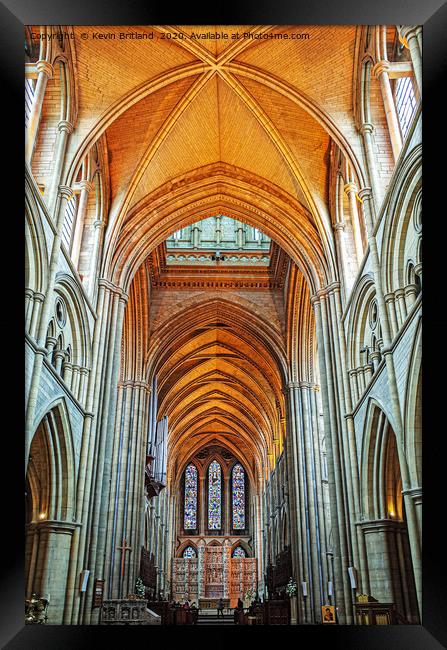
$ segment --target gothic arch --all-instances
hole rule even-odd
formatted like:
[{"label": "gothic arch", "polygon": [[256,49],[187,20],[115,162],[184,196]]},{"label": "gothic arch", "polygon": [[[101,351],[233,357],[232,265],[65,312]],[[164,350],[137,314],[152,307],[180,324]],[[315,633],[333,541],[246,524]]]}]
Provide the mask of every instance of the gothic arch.
[{"label": "gothic arch", "polygon": [[[390,438],[395,439],[395,435],[391,422],[391,418],[377,401],[370,397],[362,440],[362,450],[360,466],[360,480],[362,511],[366,519],[382,519],[388,516],[384,478],[384,472],[385,456]],[[399,462],[396,454],[395,460]]]},{"label": "gothic arch", "polygon": [[72,277],[67,274],[58,274],[56,277],[55,294],[61,296],[64,301],[67,313],[66,332],[66,342],[71,344],[72,350],[72,363],[85,367],[89,367],[91,360],[91,336],[85,302],[81,294],[80,288]]},{"label": "gothic arch", "polygon": [[349,369],[354,369],[364,365],[364,360],[360,357],[362,347],[366,344],[371,344],[371,328],[369,322],[369,312],[370,306],[375,298],[375,287],[373,279],[370,275],[364,275],[357,284],[350,301],[350,305],[349,318],[347,328],[347,341],[348,361]]},{"label": "gothic arch", "polygon": [[41,219],[36,215],[40,215],[40,210],[34,197],[34,193],[29,189],[28,185],[30,181],[27,176],[26,182],[25,201],[25,288],[37,293],[42,293],[45,289],[47,282],[49,259],[46,239]]},{"label": "gothic arch", "polygon": [[389,293],[406,286],[405,270],[409,259],[417,263],[419,236],[416,230],[416,218],[415,211],[420,210],[422,175],[422,150],[421,145],[417,145],[408,155],[404,162],[400,167],[397,176],[393,179],[393,183],[385,209],[385,219],[381,250],[381,259],[387,260],[387,264],[382,264],[382,279],[385,293]]},{"label": "gothic arch", "polygon": [[319,235],[307,212],[298,201],[276,186],[250,172],[221,163],[217,163],[194,170],[184,177],[171,181],[144,198],[129,212],[112,251],[112,235],[108,233],[103,274],[111,277],[114,283],[125,288],[129,286],[136,271],[151,251],[174,232],[196,221],[218,213],[229,212],[233,217],[261,230],[280,245],[292,258],[303,273],[313,293],[335,276],[324,255]]}]

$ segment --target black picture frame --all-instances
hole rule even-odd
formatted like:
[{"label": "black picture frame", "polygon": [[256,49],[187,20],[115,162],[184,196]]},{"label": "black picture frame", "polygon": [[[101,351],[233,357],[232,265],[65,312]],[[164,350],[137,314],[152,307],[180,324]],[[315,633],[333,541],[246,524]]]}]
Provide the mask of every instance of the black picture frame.
[{"label": "black picture frame", "polygon": [[[4,200],[12,199],[10,207],[3,206],[3,219],[7,229],[4,251],[12,254],[8,267],[4,260],[4,299],[8,308],[1,321],[4,346],[9,357],[2,368],[8,381],[4,391],[4,413],[10,420],[2,432],[9,451],[4,451],[4,477],[7,466],[13,472],[4,489],[3,539],[7,541],[2,564],[2,592],[0,612],[0,639],[3,647],[13,650],[20,648],[76,648],[108,643],[111,631],[100,627],[66,626],[24,626],[23,597],[23,499],[19,477],[23,471],[23,432],[19,386],[23,385],[23,360],[17,352],[23,345],[16,314],[22,314],[23,266],[19,251],[23,251],[22,205],[23,187],[23,152],[18,134],[23,133],[23,27],[28,24],[333,24],[422,24],[424,29],[423,90],[424,125],[423,131],[424,171],[423,184],[424,208],[429,216],[424,225],[424,398],[423,421],[424,425],[423,626],[399,626],[383,628],[334,627],[308,626],[255,630],[236,628],[239,641],[245,644],[264,640],[278,644],[286,632],[292,645],[321,642],[328,646],[361,649],[440,648],[447,644],[446,619],[443,606],[445,602],[443,513],[441,484],[442,468],[436,469],[436,461],[445,462],[445,424],[443,420],[444,384],[433,377],[443,346],[446,322],[437,310],[443,298],[441,281],[446,238],[442,236],[444,192],[445,183],[442,160],[445,105],[441,101],[441,92],[445,89],[447,5],[439,0],[376,0],[372,2],[349,0],[298,3],[292,0],[278,4],[261,2],[238,5],[227,2],[211,3],[206,11],[185,2],[175,14],[168,3],[151,4],[143,0],[80,0],[76,2],[64,0],[4,0],[0,6],[3,106],[8,113],[3,122],[3,134],[12,133],[12,145],[3,140],[3,156],[7,161],[7,175],[3,182]],[[151,644],[166,643],[173,629],[151,627],[150,642],[146,628],[114,628],[113,637],[119,646],[136,642],[136,636]],[[199,628],[182,628],[180,642],[189,646],[199,638]],[[213,647],[225,647],[234,630],[222,629],[212,639]]]}]

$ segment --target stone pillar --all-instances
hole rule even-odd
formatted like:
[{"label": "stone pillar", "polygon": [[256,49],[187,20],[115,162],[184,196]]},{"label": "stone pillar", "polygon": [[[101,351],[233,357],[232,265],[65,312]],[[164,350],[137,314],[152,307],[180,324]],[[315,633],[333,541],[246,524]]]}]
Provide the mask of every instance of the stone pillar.
[{"label": "stone pillar", "polygon": [[93,248],[90,260],[88,280],[88,286],[87,291],[90,297],[93,297],[96,280],[96,273],[100,249],[101,244],[103,236],[105,226],[104,222],[100,220],[96,220],[93,224],[94,229],[94,233]]},{"label": "stone pillar", "polygon": [[329,491],[335,571],[335,595],[340,617],[343,622],[352,623],[352,617],[351,596],[347,571],[349,563],[347,540],[348,522],[346,518],[341,458],[339,440],[336,401],[337,388],[334,383],[331,352],[332,346],[331,340],[330,323],[328,319],[327,297],[325,291],[319,291],[311,300],[314,307],[320,372],[322,383],[322,402],[324,417],[324,429],[326,436],[326,441]]},{"label": "stone pillar", "polygon": [[399,121],[389,79],[390,62],[383,60],[377,63],[373,68],[373,72],[380,81],[382,95],[389,133],[395,162],[397,161],[402,147],[402,139]]},{"label": "stone pillar", "polygon": [[[380,206],[382,198],[382,192],[380,183],[377,175],[376,162],[374,155],[374,150],[372,134],[374,129],[373,124],[365,122],[360,128],[360,132],[363,138],[366,161],[375,202]],[[361,198],[359,192],[358,194],[359,198]]]},{"label": "stone pillar", "polygon": [[71,390],[72,370],[72,365],[69,361],[65,361],[63,362],[62,371],[62,376],[65,383],[68,389]]},{"label": "stone pillar", "polygon": [[47,61],[41,60],[36,63],[36,69],[38,73],[28,125],[25,144],[25,159],[30,165],[34,149],[46,89],[47,82],[53,75],[54,70],[52,65]]},{"label": "stone pillar", "polygon": [[[415,609],[416,603],[411,603],[411,595],[408,590],[408,585],[411,579],[407,572],[410,567],[405,566],[405,551],[404,546],[408,544],[408,539],[406,535],[404,522],[387,519],[380,519],[371,521],[361,522],[359,525],[365,537],[368,556],[368,560],[371,595],[380,602],[394,602],[399,613],[411,623],[419,623]],[[407,539],[402,543],[402,535]]]},{"label": "stone pillar", "polygon": [[[104,387],[101,403],[101,417],[97,424],[97,450],[95,461],[94,470],[91,475],[93,500],[96,506],[92,514],[89,555],[89,563],[96,578],[104,578],[104,564],[111,477],[111,462],[113,446],[115,435],[114,429],[116,409],[118,374],[124,313],[127,296],[119,287],[106,283],[108,289],[112,294],[110,301],[111,309],[106,321],[107,327],[106,347],[102,383]],[[95,621],[99,613],[95,610],[91,611],[92,591],[93,584],[89,583],[84,605],[84,623],[89,624],[92,616]]]},{"label": "stone pillar", "polygon": [[350,213],[353,231],[356,252],[357,256],[358,266],[359,268],[364,256],[364,250],[361,231],[360,220],[357,205],[357,197],[356,197],[358,189],[352,181],[344,185],[344,190],[348,197],[350,208]]},{"label": "stone pillar", "polygon": [[67,598],[64,616],[64,624],[79,624],[82,620],[82,601],[77,586],[80,572],[84,569],[91,568],[87,561],[86,554],[86,549],[92,513],[90,509],[90,498],[92,486],[91,478],[93,471],[95,458],[91,451],[96,445],[96,425],[93,414],[98,412],[99,397],[102,384],[101,380],[105,359],[106,335],[110,294],[104,282],[100,282],[92,346],[92,366],[87,388],[85,402],[86,417],[84,421],[76,496],[77,510],[79,520],[85,523],[80,531],[75,531],[72,548],[70,567],[67,585]]},{"label": "stone pillar", "polygon": [[33,297],[34,293],[31,289],[27,288],[25,291],[25,331],[30,334],[30,326],[32,313],[33,303]]},{"label": "stone pillar", "polygon": [[[303,535],[302,500],[302,495],[300,484],[296,429],[297,425],[295,415],[293,390],[295,382],[288,382],[287,387],[287,416],[286,457],[288,472],[290,525],[292,562],[296,580],[299,585],[305,578],[305,539]],[[300,622],[305,622],[307,615],[304,601],[301,597],[298,602],[298,618]],[[270,542],[268,546],[271,551],[271,560],[274,561],[274,552],[271,550],[274,542],[274,537],[271,533],[271,522],[267,520],[266,528],[270,535]],[[270,516],[271,508],[267,508],[265,516]]]},{"label": "stone pillar", "polygon": [[410,51],[411,58],[415,77],[420,95],[422,97],[422,50],[421,46],[422,40],[422,28],[419,26],[402,26],[399,31],[399,39]]},{"label": "stone pillar", "polygon": [[394,339],[399,330],[396,314],[395,300],[394,293],[387,293],[384,297],[388,310],[389,317],[390,323],[390,334],[391,340],[395,340]]},{"label": "stone pillar", "polygon": [[345,239],[345,222],[338,222],[333,225],[335,237],[339,254],[339,258],[341,263],[340,275],[342,276],[345,290],[345,296],[349,296],[353,283],[354,279],[350,271],[347,259],[347,255]]},{"label": "stone pillar", "polygon": [[400,315],[399,322],[399,328],[402,326],[406,319],[407,315],[407,308],[405,298],[405,292],[403,288],[400,288],[395,291],[395,297],[399,314]]},{"label": "stone pillar", "polygon": [[61,375],[62,368],[62,364],[66,356],[66,354],[64,350],[56,350],[54,354],[55,358],[55,368],[57,373]]},{"label": "stone pillar", "polygon": [[[66,149],[69,135],[73,132],[74,128],[72,124],[65,120],[61,120],[58,125],[58,132],[56,140],[54,157],[53,160],[54,167],[53,168],[51,181],[48,190],[44,195],[50,215],[54,212],[57,202],[57,192],[61,178]],[[62,220],[65,215],[65,205],[62,214]]]},{"label": "stone pillar", "polygon": [[33,297],[32,313],[29,331],[30,336],[36,339],[37,337],[37,331],[39,319],[41,312],[41,307],[44,301],[45,296],[42,293],[36,292]]},{"label": "stone pillar", "polygon": [[66,587],[68,567],[73,532],[79,524],[64,521],[44,520],[34,524],[38,538],[34,540],[38,545],[36,567],[32,581],[32,591],[39,593],[43,597],[49,597],[48,618],[48,624],[62,624],[66,594]]},{"label": "stone pillar", "polygon": [[81,190],[80,192],[78,208],[75,217],[76,221],[71,253],[71,258],[74,265],[77,269],[78,265],[80,252],[86,214],[87,210],[89,194],[94,188],[94,183],[83,179],[79,184]]}]

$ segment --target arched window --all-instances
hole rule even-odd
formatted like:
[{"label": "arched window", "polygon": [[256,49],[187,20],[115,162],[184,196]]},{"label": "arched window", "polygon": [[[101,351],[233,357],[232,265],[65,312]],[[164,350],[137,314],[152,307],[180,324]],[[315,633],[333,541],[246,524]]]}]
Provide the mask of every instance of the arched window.
[{"label": "arched window", "polygon": [[184,550],[183,553],[183,557],[186,558],[193,558],[197,557],[197,554],[195,549],[191,546],[187,546]]},{"label": "arched window", "polygon": [[197,509],[198,479],[197,468],[192,464],[187,466],[185,473],[184,510],[184,530],[193,530],[197,529]]},{"label": "arched window", "polygon": [[232,529],[245,529],[245,472],[241,464],[237,463],[233,468],[232,473]]},{"label": "arched window", "polygon": [[246,552],[240,545],[233,550],[232,557],[237,558],[243,558],[247,557]]},{"label": "arched window", "polygon": [[216,530],[220,530],[222,525],[221,507],[222,491],[221,465],[215,460],[213,460],[209,467],[208,474],[208,529]]}]

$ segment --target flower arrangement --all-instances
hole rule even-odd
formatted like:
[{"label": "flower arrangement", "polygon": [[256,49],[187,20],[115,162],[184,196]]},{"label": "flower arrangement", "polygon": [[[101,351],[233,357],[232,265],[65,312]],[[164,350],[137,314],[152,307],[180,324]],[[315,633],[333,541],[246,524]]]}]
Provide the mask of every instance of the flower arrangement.
[{"label": "flower arrangement", "polygon": [[290,596],[292,596],[296,595],[297,589],[297,585],[293,578],[291,577],[286,587],[286,592],[290,598]]},{"label": "flower arrangement", "polygon": [[244,600],[247,600],[252,601],[255,597],[255,592],[254,588],[248,588],[245,594],[244,595]]},{"label": "flower arrangement", "polygon": [[145,599],[145,587],[141,579],[141,577],[138,577],[136,581],[135,588],[135,592],[137,596],[141,599]]}]

